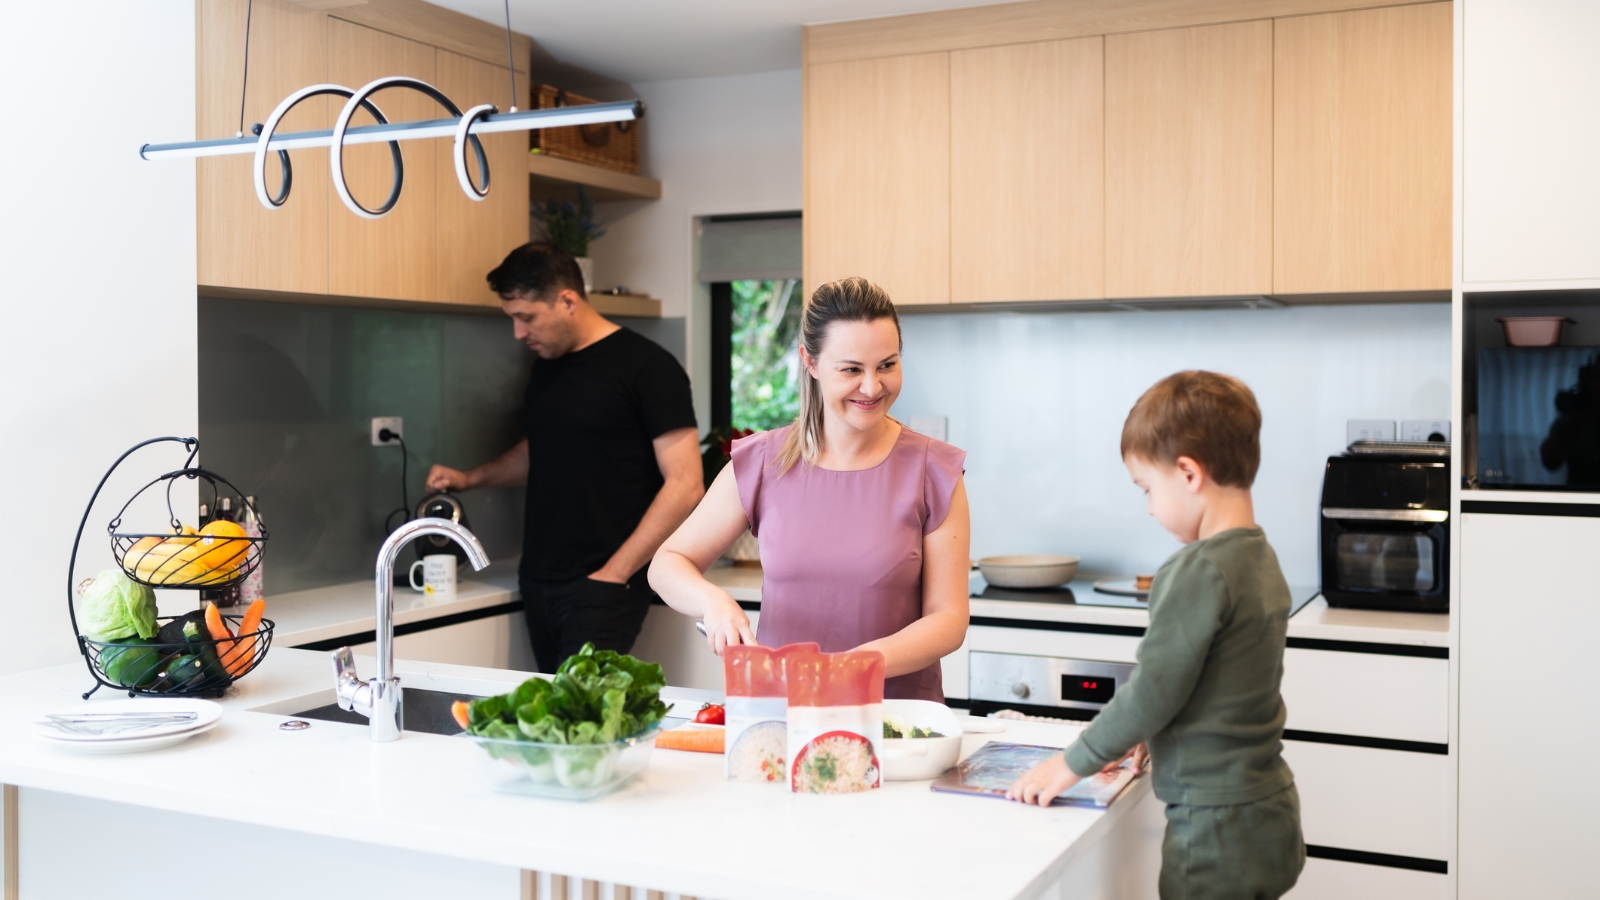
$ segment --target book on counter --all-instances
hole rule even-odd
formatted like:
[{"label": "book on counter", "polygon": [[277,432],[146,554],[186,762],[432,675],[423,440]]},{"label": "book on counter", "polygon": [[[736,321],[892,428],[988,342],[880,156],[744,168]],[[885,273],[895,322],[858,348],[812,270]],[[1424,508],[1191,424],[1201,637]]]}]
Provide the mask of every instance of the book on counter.
[{"label": "book on counter", "polygon": [[[931,787],[932,791],[1003,797],[1012,783],[1039,762],[1063,752],[1062,748],[991,741],[981,746],[968,757],[934,781]],[[1083,779],[1066,792],[1053,800],[1052,805],[1076,805],[1103,808],[1109,806],[1138,776],[1129,763],[1125,762],[1121,767]]]}]

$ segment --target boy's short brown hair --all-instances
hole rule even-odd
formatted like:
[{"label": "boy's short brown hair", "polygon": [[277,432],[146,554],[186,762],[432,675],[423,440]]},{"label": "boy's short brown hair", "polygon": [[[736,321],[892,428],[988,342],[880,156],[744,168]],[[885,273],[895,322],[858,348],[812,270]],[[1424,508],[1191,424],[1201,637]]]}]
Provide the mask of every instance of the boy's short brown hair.
[{"label": "boy's short brown hair", "polygon": [[1218,485],[1250,488],[1259,467],[1261,413],[1252,392],[1242,381],[1230,376],[1207,371],[1194,370],[1175,373],[1161,380],[1141,396],[1127,416],[1121,438],[1121,454],[1125,458],[1131,455],[1152,462],[1171,465],[1184,456],[1194,459]]}]

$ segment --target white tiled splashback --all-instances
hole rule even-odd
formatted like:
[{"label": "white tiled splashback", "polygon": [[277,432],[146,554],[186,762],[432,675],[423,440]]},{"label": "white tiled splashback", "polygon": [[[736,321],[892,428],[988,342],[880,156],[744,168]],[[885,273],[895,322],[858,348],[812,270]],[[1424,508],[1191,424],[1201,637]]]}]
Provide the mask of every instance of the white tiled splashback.
[{"label": "white tiled splashback", "polygon": [[1127,476],[1118,452],[1122,422],[1138,395],[1163,376],[1182,369],[1205,368],[1238,376],[1253,389],[1263,410],[1262,463],[1254,488],[1256,512],[1291,584],[1311,585],[1317,582],[1317,517],[1324,460],[1344,449],[1347,419],[1447,419],[1450,411],[1450,308],[1448,304],[1330,306],[1236,311],[912,315],[903,318],[906,384],[895,415],[947,415],[950,442],[968,451],[967,482],[973,514],[973,557],[1031,551],[1081,554],[1087,575],[1151,573],[1180,545],[1146,514],[1142,495]]}]

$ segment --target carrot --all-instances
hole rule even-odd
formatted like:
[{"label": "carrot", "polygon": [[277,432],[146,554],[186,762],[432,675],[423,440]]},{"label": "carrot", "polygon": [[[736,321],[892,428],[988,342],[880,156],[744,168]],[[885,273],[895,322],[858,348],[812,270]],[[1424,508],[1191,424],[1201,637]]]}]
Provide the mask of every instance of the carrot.
[{"label": "carrot", "polygon": [[464,730],[469,729],[470,723],[470,705],[465,701],[454,701],[451,707],[451,714],[458,725]]},{"label": "carrot", "polygon": [[221,654],[221,661],[231,676],[241,675],[248,667],[253,658],[253,651],[258,639],[252,636],[259,630],[264,610],[264,599],[258,598],[248,607],[237,632],[239,638],[228,652]]},{"label": "carrot", "polygon": [[724,729],[690,729],[681,727],[659,733],[655,740],[656,746],[665,749],[713,753],[724,753]]}]

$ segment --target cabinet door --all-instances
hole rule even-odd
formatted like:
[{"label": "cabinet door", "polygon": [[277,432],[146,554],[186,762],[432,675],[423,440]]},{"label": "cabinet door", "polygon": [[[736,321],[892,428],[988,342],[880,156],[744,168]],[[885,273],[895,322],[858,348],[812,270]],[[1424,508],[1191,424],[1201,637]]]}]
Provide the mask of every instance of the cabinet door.
[{"label": "cabinet door", "polygon": [[1473,0],[1463,9],[1462,168],[1462,279],[1466,282],[1547,281],[1561,279],[1600,279],[1600,216],[1600,166],[1595,163],[1600,137],[1600,54],[1595,53],[1595,36],[1600,33],[1600,4],[1583,0]]},{"label": "cabinet door", "polygon": [[806,78],[804,272],[807,289],[847,276],[863,276],[886,290],[901,305],[941,304],[950,302],[950,119],[949,54],[943,52],[808,66]]},{"label": "cabinet door", "polygon": [[1458,889],[1461,900],[1515,897],[1592,897],[1594,813],[1600,794],[1600,770],[1587,759],[1589,749],[1600,745],[1600,716],[1595,713],[1594,687],[1600,683],[1600,657],[1594,644],[1600,631],[1600,554],[1600,518],[1480,514],[1461,515],[1459,605],[1459,710]]},{"label": "cabinet door", "polygon": [[[292,150],[293,188],[284,207],[268,209],[257,200],[252,179],[252,157],[245,155],[197,159],[198,285],[326,294],[328,286],[328,220],[329,176],[325,149]],[[242,129],[266,120],[278,103],[296,89],[327,80],[328,56],[325,14],[278,0],[262,0],[254,5],[249,76]],[[240,81],[243,63],[246,0],[218,0],[196,4],[197,138],[206,139],[232,137],[240,128]],[[301,103],[279,124],[281,133],[328,128],[332,120],[327,99],[314,98]],[[275,190],[280,176],[275,153],[266,166],[269,188]]]},{"label": "cabinet door", "polygon": [[1111,298],[1270,294],[1271,290],[1272,180],[1272,21],[1259,21],[1114,35],[1106,37],[1106,295]]},{"label": "cabinet door", "polygon": [[[437,231],[435,248],[437,288],[434,298],[441,302],[496,306],[499,300],[489,289],[484,278],[508,253],[529,240],[529,210],[527,138],[522,131],[481,136],[490,167],[490,192],[481,202],[470,199],[458,184],[450,142],[440,141],[436,148]],[[510,107],[509,70],[443,50],[437,50],[437,86],[464,111],[478,104],[493,103],[503,111]],[[468,148],[469,172],[477,174],[475,157]],[[519,88],[526,86],[526,75],[517,75]]]},{"label": "cabinet door", "polygon": [[1104,294],[1104,92],[1103,37],[1094,37],[959,51],[951,53],[951,297],[956,302],[1103,298]]},{"label": "cabinet door", "polygon": [[[329,294],[393,299],[434,300],[436,291],[435,264],[436,155],[440,141],[420,140],[401,143],[405,181],[399,202],[389,214],[373,221],[351,212],[332,189],[326,206],[329,235]],[[435,80],[435,48],[340,20],[328,20],[329,81],[356,89],[382,76],[406,75],[431,83]],[[378,207],[389,195],[393,168],[388,143],[347,146],[343,152],[348,186],[353,196],[368,209]],[[441,118],[447,114],[431,97],[408,89],[391,89],[378,92],[372,100],[390,122]],[[372,124],[376,121],[363,109],[352,120],[352,125]]]},{"label": "cabinet door", "polygon": [[1451,228],[1452,4],[1447,2],[1276,19],[1274,61],[1274,291],[1284,293],[1446,290],[1450,289]]}]

